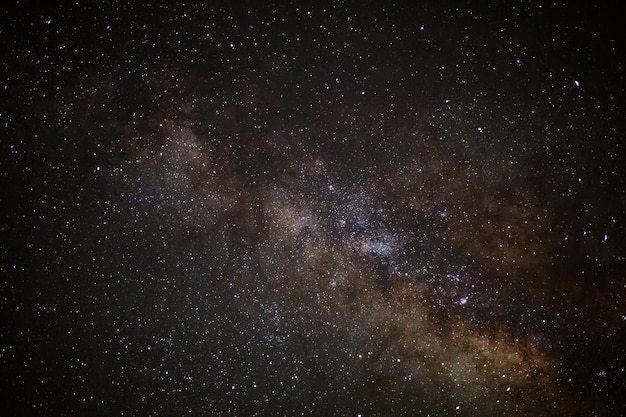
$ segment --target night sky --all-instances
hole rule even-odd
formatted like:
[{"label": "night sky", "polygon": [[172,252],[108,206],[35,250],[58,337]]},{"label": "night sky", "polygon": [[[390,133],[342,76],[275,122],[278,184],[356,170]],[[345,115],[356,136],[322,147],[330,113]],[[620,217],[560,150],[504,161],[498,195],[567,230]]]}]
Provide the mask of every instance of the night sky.
[{"label": "night sky", "polygon": [[92,1],[81,5],[51,2],[45,8],[27,1],[3,6],[0,31],[0,415],[183,416],[626,416],[626,39],[621,11],[589,2],[416,2],[411,6],[382,2],[328,3],[324,6],[261,2],[184,5]]}]

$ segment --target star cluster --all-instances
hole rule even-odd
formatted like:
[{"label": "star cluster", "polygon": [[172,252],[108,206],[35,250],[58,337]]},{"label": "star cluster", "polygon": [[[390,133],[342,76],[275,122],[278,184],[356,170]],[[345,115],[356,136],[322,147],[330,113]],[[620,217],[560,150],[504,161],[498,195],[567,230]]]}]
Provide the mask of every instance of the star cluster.
[{"label": "star cluster", "polygon": [[3,12],[0,114],[2,240],[0,244],[0,391],[8,410],[22,415],[555,415],[619,415],[626,411],[626,332],[624,119],[624,37],[613,11],[606,6],[533,3],[393,6],[378,2],[309,7],[292,4],[162,6],[97,2],[89,6],[54,4],[38,10],[21,3]]}]

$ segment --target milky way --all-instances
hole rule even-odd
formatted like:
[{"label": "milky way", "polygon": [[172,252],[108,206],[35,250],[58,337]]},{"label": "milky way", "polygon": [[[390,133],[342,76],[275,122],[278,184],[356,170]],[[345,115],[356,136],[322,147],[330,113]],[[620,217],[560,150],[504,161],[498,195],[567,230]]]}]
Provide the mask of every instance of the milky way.
[{"label": "milky way", "polygon": [[304,7],[263,5],[255,8],[126,6],[64,7],[6,13],[0,121],[3,127],[2,196],[0,390],[9,410],[23,415],[523,415],[619,415],[625,411],[626,322],[624,158],[624,41],[610,10],[547,5],[388,8],[376,2],[365,6]]}]

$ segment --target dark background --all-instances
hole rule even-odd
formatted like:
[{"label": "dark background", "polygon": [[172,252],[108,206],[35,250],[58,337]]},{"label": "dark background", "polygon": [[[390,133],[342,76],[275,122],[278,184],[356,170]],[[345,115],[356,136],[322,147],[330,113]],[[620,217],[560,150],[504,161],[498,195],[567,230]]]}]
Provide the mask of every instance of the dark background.
[{"label": "dark background", "polygon": [[0,231],[0,391],[5,415],[477,415],[623,415],[626,410],[626,253],[624,145],[625,36],[621,10],[588,2],[432,2],[410,5],[381,2],[339,2],[311,7],[299,3],[172,5],[108,2],[5,5],[0,26]]}]

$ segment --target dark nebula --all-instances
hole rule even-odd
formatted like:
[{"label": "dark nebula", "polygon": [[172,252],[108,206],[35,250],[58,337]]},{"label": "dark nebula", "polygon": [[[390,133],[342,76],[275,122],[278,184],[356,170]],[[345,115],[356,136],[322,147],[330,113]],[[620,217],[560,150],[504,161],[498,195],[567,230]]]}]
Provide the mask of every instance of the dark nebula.
[{"label": "dark nebula", "polygon": [[620,11],[603,5],[512,1],[489,5],[435,1],[406,6],[377,2],[318,5],[213,2],[213,6],[99,2],[50,4],[42,8],[28,2],[5,5],[0,28],[1,227],[0,256],[0,394],[5,415],[44,416],[183,416],[617,416],[626,414],[626,276],[625,39]]}]

